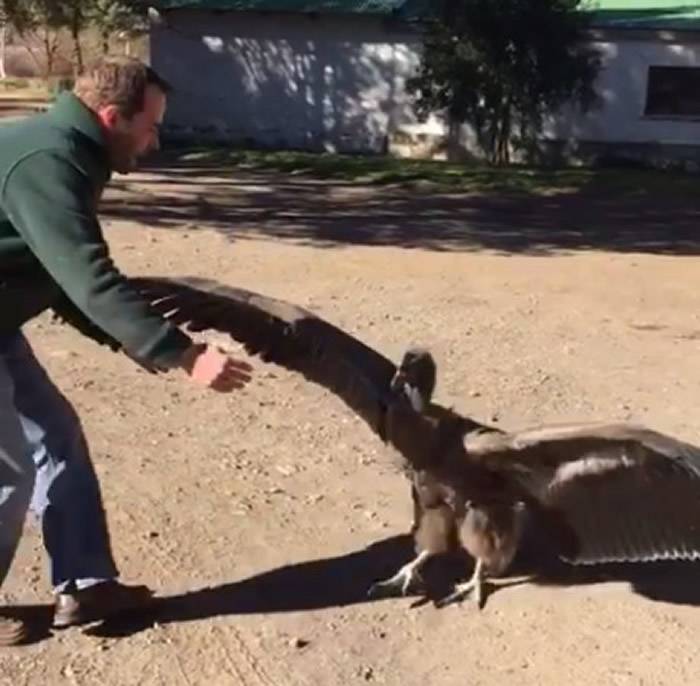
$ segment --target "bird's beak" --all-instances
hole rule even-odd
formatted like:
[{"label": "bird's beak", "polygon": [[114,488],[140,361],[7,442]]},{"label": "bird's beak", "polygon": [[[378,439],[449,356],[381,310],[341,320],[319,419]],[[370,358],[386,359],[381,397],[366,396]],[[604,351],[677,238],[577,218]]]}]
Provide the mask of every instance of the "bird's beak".
[{"label": "bird's beak", "polygon": [[405,383],[405,375],[402,370],[398,370],[395,374],[391,382],[390,387],[393,392],[402,391],[404,387]]}]

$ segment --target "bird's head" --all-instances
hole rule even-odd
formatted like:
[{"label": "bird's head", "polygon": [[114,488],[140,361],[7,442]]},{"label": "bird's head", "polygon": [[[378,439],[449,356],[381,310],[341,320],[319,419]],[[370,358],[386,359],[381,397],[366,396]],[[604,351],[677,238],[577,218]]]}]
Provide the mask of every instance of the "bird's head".
[{"label": "bird's head", "polygon": [[414,347],[407,350],[391,382],[391,391],[404,393],[409,400],[414,410],[418,412],[424,411],[431,401],[436,384],[436,364],[430,352],[423,348]]}]

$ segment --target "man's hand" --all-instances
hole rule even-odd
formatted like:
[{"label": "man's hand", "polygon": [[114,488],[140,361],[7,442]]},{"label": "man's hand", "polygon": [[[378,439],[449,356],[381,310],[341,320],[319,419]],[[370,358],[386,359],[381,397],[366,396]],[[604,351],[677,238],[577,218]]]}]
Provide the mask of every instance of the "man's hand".
[{"label": "man's hand", "polygon": [[251,380],[252,367],[248,363],[234,358],[211,345],[203,344],[194,344],[184,354],[180,365],[194,381],[220,392],[229,392],[235,389],[240,389]]}]

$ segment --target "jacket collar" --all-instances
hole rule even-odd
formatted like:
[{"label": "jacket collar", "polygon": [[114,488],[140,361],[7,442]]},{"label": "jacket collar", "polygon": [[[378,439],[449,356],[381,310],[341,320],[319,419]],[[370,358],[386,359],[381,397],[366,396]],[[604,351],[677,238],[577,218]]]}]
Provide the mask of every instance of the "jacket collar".
[{"label": "jacket collar", "polygon": [[78,132],[96,146],[103,165],[104,178],[102,180],[102,185],[106,184],[112,176],[112,170],[105,135],[95,114],[73,93],[69,91],[63,91],[57,97],[48,114],[60,128],[70,129]]},{"label": "jacket collar", "polygon": [[61,127],[72,128],[78,131],[90,139],[99,146],[106,149],[106,143],[104,135],[96,116],[76,95],[68,91],[64,91],[58,95],[51,111],[51,115]]}]

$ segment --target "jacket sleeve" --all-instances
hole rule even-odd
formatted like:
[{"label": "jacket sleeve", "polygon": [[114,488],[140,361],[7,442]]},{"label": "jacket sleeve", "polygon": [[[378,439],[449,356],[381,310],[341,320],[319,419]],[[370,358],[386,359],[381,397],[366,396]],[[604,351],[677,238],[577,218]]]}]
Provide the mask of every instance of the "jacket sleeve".
[{"label": "jacket sleeve", "polygon": [[61,294],[57,301],[51,307],[55,319],[70,325],[84,335],[101,345],[106,345],[113,351],[120,351],[123,347],[119,342],[100,328],[84,315],[84,314],[65,294]]},{"label": "jacket sleeve", "polygon": [[105,345],[115,352],[122,351],[139,366],[150,373],[158,373],[159,369],[144,359],[140,359],[124,350],[121,344],[87,318],[77,306],[63,293],[51,308],[54,320],[68,324],[84,335],[101,345]]},{"label": "jacket sleeve", "polygon": [[42,150],[20,160],[6,176],[2,189],[3,205],[10,221],[26,242],[36,257],[70,300],[96,327],[118,342],[130,356],[160,368],[176,366],[182,354],[191,345],[191,339],[152,310],[147,302],[129,287],[128,281],[113,264],[96,215],[96,191],[91,179],[64,155],[57,151]]}]

